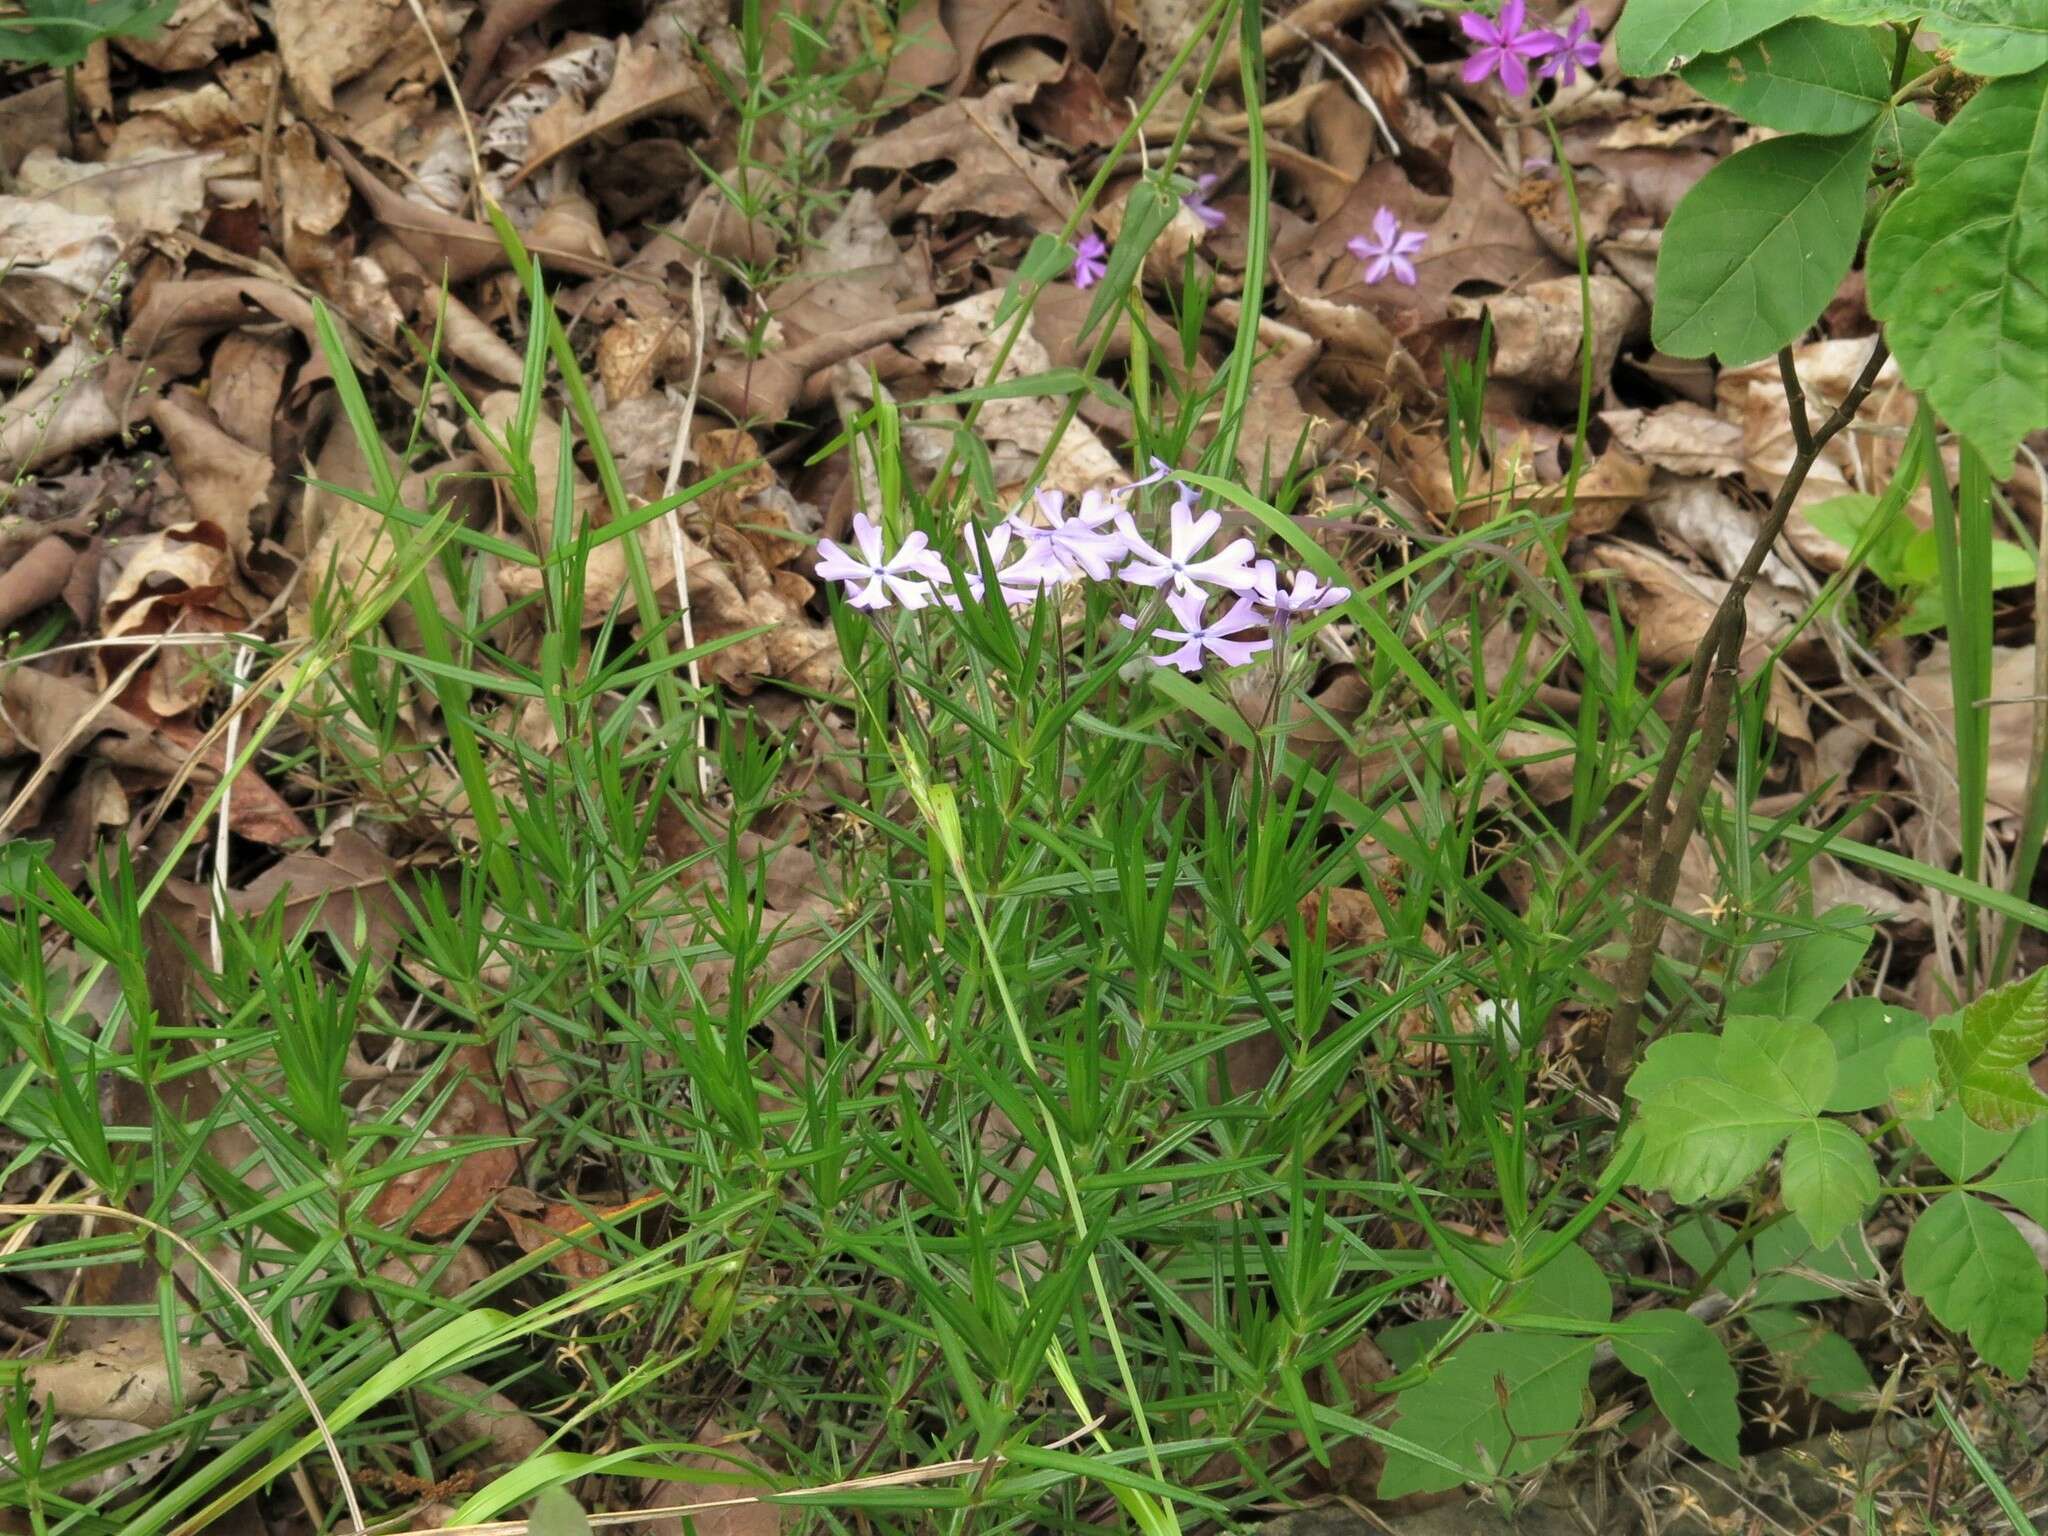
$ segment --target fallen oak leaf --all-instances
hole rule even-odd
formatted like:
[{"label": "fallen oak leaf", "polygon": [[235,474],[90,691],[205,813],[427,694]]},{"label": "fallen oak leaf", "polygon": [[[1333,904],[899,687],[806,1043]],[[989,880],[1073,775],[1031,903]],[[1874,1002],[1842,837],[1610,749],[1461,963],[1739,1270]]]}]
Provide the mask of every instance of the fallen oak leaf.
[{"label": "fallen oak leaf", "polygon": [[[331,134],[316,129],[323,150],[340,167],[385,230],[435,277],[458,283],[510,266],[510,256],[491,227],[411,201],[387,185]],[[588,277],[629,276],[608,262],[597,261],[584,254],[534,243],[527,246],[528,254],[539,258],[548,269]]]},{"label": "fallen oak leaf", "polygon": [[907,174],[918,167],[943,162],[953,169],[914,200],[918,213],[933,220],[966,210],[997,218],[1022,218],[1048,228],[1062,224],[1072,203],[1061,162],[1025,149],[1019,140],[1015,111],[1039,89],[1032,83],[996,85],[980,98],[951,101],[865,144],[849,161],[849,173],[881,168]]},{"label": "fallen oak leaf", "polygon": [[162,1428],[216,1394],[238,1392],[249,1383],[248,1361],[239,1351],[217,1344],[180,1343],[175,1389],[160,1327],[153,1322],[126,1330],[97,1347],[59,1358],[29,1363],[23,1370],[24,1383],[35,1400],[49,1399],[56,1412],[63,1417],[112,1420],[149,1428]]}]

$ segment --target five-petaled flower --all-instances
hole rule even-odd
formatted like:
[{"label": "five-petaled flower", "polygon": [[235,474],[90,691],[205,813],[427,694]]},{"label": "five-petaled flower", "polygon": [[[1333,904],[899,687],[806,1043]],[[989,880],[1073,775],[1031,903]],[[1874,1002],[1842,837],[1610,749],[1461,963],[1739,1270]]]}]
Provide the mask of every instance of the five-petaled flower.
[{"label": "five-petaled flower", "polygon": [[1187,493],[1171,508],[1167,544],[1163,550],[1145,542],[1127,513],[1119,516],[1118,526],[1126,541],[1129,559],[1119,574],[1128,582],[1151,587],[1168,586],[1173,594],[1196,594],[1204,584],[1243,595],[1254,589],[1255,578],[1251,565],[1255,547],[1250,539],[1239,537],[1215,554],[1204,557],[1200,552],[1221,527],[1221,515],[1213,510],[1195,516],[1193,493]]},{"label": "five-petaled flower", "polygon": [[1555,77],[1563,87],[1573,85],[1580,69],[1590,72],[1598,66],[1601,54],[1601,43],[1590,35],[1591,19],[1583,9],[1575,12],[1565,33],[1550,33],[1557,41],[1557,48],[1542,61],[1537,72],[1544,77]]},{"label": "five-petaled flower", "polygon": [[[1180,628],[1154,627],[1151,638],[1177,642],[1173,649],[1152,658],[1159,665],[1173,665],[1186,674],[1200,671],[1207,656],[1212,655],[1227,666],[1241,666],[1272,645],[1271,637],[1244,638],[1249,632],[1265,628],[1270,619],[1247,598],[1237,596],[1225,612],[1212,622],[1204,618],[1210,595],[1200,589],[1167,595],[1166,604]],[[1127,614],[1119,616],[1123,627],[1134,631],[1139,627],[1137,618]]]},{"label": "five-petaled flower", "polygon": [[881,529],[864,514],[855,514],[851,527],[859,555],[853,555],[831,539],[819,539],[816,572],[819,578],[861,587],[847,599],[850,607],[880,610],[893,601],[910,610],[920,609],[935,599],[934,585],[944,585],[951,579],[944,563],[928,546],[927,536],[921,531],[911,533],[895,553],[884,558]]},{"label": "five-petaled flower", "polygon": [[1195,189],[1183,198],[1184,205],[1209,231],[1221,228],[1227,221],[1227,216],[1222,210],[1211,205],[1207,200],[1220,178],[1216,173],[1206,173],[1197,178]]},{"label": "five-petaled flower", "polygon": [[[1011,560],[1011,548],[1017,541],[1015,528],[1005,520],[986,533],[987,570],[994,574],[1004,603],[1011,607],[1029,606],[1043,590],[1060,582],[1065,574],[1042,564],[1028,544]],[[987,589],[980,552],[972,529],[963,534],[962,579],[937,594],[939,602],[957,612],[966,600],[981,601]]]},{"label": "five-petaled flower", "polygon": [[1462,77],[1467,84],[1476,84],[1496,73],[1504,89],[1519,96],[1530,87],[1528,63],[1559,51],[1565,40],[1545,29],[1525,27],[1526,0],[1504,0],[1497,22],[1473,10],[1460,16],[1461,29],[1477,47],[1463,68]]},{"label": "five-petaled flower", "polygon": [[1404,231],[1397,216],[1383,205],[1377,210],[1372,223],[1372,237],[1355,236],[1347,244],[1347,248],[1354,257],[1366,264],[1363,279],[1367,284],[1376,284],[1391,274],[1399,282],[1413,287],[1418,281],[1416,269],[1410,258],[1421,250],[1428,237],[1423,231]]},{"label": "five-petaled flower", "polygon": [[1290,583],[1283,584],[1273,561],[1259,560],[1254,567],[1255,585],[1251,595],[1254,601],[1282,625],[1339,606],[1349,599],[1351,591],[1348,587],[1325,582],[1307,570],[1294,570]]},{"label": "five-petaled flower", "polygon": [[1106,272],[1108,246],[1099,234],[1090,232],[1078,240],[1071,272],[1072,282],[1077,289],[1086,290],[1099,281]]}]

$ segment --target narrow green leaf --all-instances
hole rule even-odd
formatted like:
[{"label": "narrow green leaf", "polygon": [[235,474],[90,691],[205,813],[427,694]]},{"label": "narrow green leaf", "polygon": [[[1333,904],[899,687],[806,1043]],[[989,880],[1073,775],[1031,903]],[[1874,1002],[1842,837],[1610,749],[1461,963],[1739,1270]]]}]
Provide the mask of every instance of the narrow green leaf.
[{"label": "narrow green leaf", "polygon": [[1982,1359],[2016,1380],[2027,1374],[2035,1343],[2048,1325],[2048,1278],[2021,1234],[1995,1208],[1968,1194],[1951,1191],[1918,1217],[1905,1245],[1901,1273],[1908,1290],[1925,1301],[1933,1315],[1947,1327],[1966,1334]]},{"label": "narrow green leaf", "polygon": [[2048,66],[1992,82],[1976,93],[1919,157],[1912,186],[1884,213],[1871,240],[1866,263],[1871,314],[1880,320],[1905,378],[1982,453],[1998,479],[2011,476],[2018,440],[2048,422],[2048,291],[2040,274],[2048,271]]},{"label": "narrow green leaf", "polygon": [[1646,1382],[1660,1411],[1687,1443],[1731,1469],[1738,1464],[1740,1417],[1737,1405],[1738,1380],[1723,1343],[1702,1321],[1683,1311],[1658,1309],[1630,1317],[1631,1331],[1614,1335],[1612,1342],[1619,1361]]},{"label": "narrow green leaf", "polygon": [[1658,347],[1682,358],[1716,355],[1728,367],[1756,362],[1796,339],[1816,321],[1848,272],[1859,239],[1874,129],[1826,139],[1797,135],[1775,138],[1744,149],[1712,169],[1680,202],[1665,230],[1658,258],[1651,337]]},{"label": "narrow green leaf", "polygon": [[1705,96],[1737,112],[1752,123],[1786,132],[1834,135],[1846,134],[1870,122],[1885,108],[1891,95],[1890,63],[1870,28],[1840,26],[1797,16],[1727,52],[1702,57],[1682,71],[1686,82]]}]

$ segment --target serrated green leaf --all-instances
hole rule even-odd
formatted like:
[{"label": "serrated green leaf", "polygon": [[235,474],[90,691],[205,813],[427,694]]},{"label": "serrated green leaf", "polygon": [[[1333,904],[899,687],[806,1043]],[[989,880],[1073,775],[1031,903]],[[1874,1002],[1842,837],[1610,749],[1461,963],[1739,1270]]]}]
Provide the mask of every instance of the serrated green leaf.
[{"label": "serrated green leaf", "polygon": [[1721,1039],[1720,1072],[1725,1081],[1785,1110],[1789,1114],[1807,1118],[1820,1113],[1833,1089],[1838,1069],[1832,1045],[1824,1031],[1811,1021],[1743,1015],[1727,1018]]},{"label": "serrated green leaf", "polygon": [[1863,909],[1849,906],[1829,913],[1830,925],[1786,941],[1783,954],[1756,982],[1729,990],[1725,1010],[1732,1015],[1750,1015],[1779,1020],[1813,1020],[1855,976],[1874,936],[1874,928],[1846,921],[1864,915]]},{"label": "serrated green leaf", "polygon": [[1689,86],[1756,124],[1784,131],[1838,136],[1864,126],[1885,109],[1891,95],[1890,63],[1870,29],[1838,26],[1804,17],[1796,17],[1730,50],[1698,59],[1681,73]]},{"label": "serrated green leaf", "polygon": [[1847,1227],[1860,1224],[1862,1214],[1878,1197],[1879,1181],[1871,1151],[1850,1127],[1837,1120],[1813,1120],[1794,1130],[1786,1143],[1781,1172],[1781,1190],[1786,1205],[1817,1244],[1831,1242]]},{"label": "serrated green leaf", "polygon": [[1448,1490],[1463,1481],[1486,1482],[1494,1478],[1526,1476],[1563,1451],[1580,1423],[1596,1342],[1552,1334],[1488,1332],[1470,1337],[1425,1380],[1398,1395],[1393,1429],[1403,1438],[1437,1453],[1460,1468],[1458,1473],[1389,1447],[1379,1489],[1381,1498]]},{"label": "serrated green leaf", "polygon": [[1823,1108],[1832,1113],[1848,1113],[1885,1105],[1892,1091],[1892,1064],[1900,1040],[1916,1036],[1924,1037],[1929,1028],[1928,1021],[1914,1011],[1867,997],[1841,999],[1824,1010],[1816,1021],[1834,1048],[1837,1061],[1837,1080]]},{"label": "serrated green leaf", "polygon": [[1686,194],[1667,225],[1658,255],[1651,338],[1665,352],[1684,357],[1718,356],[1726,367],[1760,360],[1795,339],[1816,321],[1848,271],[1858,245],[1874,128],[1827,139],[1792,134],[1753,145],[1722,161]]},{"label": "serrated green leaf", "polygon": [[1649,1101],[1629,1132],[1641,1149],[1634,1176],[1644,1187],[1668,1189],[1679,1202],[1690,1203],[1719,1198],[1731,1193],[1763,1166],[1784,1136],[1810,1119],[1717,1078],[1683,1078]]},{"label": "serrated green leaf", "polygon": [[1667,1084],[1689,1077],[1710,1077],[1718,1075],[1719,1038],[1711,1034],[1696,1032],[1666,1036],[1650,1044],[1626,1086],[1627,1096],[1640,1102],[1655,1094]]},{"label": "serrated green leaf", "polygon": [[1659,1309],[1633,1315],[1627,1332],[1616,1332],[1612,1341],[1618,1360],[1647,1383],[1655,1403],[1675,1430],[1692,1446],[1731,1469],[1738,1464],[1740,1417],[1737,1405],[1738,1380],[1724,1345],[1714,1331],[1684,1311]]},{"label": "serrated green leaf", "polygon": [[2037,1121],[2020,1134],[1992,1173],[1980,1181],[1982,1192],[2005,1200],[2038,1223],[2048,1227],[2048,1121]]},{"label": "serrated green leaf", "polygon": [[1952,1192],[1941,1197],[1915,1220],[1904,1250],[1901,1273],[1908,1290],[1925,1300],[1932,1314],[1947,1327],[1966,1334],[1979,1355],[1998,1370],[2017,1379],[2027,1375],[2035,1343],[2048,1325],[2048,1278],[2021,1234],[1994,1207],[1966,1193]]},{"label": "serrated green leaf", "polygon": [[1799,8],[1809,14],[1842,23],[1882,23],[1914,21],[1937,34],[1952,53],[1955,66],[1968,73],[1994,76],[2024,73],[2048,63],[2048,13],[2024,0],[1808,0]]},{"label": "serrated green leaf", "polygon": [[1939,1023],[1930,1034],[1943,1087],[1957,1096],[1966,1115],[1989,1130],[2016,1130],[2048,1112],[2048,1100],[2034,1084],[2027,1068],[2048,1043],[2048,971],[2043,971],[1984,995]]},{"label": "serrated green leaf", "polygon": [[2017,1138],[2013,1131],[1991,1131],[1976,1124],[1953,1103],[1928,1116],[1903,1120],[1900,1124],[1909,1137],[1947,1177],[1956,1182],[1967,1182],[1999,1159]]},{"label": "serrated green leaf", "polygon": [[1870,310],[1881,321],[1904,376],[1982,454],[1999,479],[2012,474],[2017,442],[2048,419],[2048,295],[2041,274],[2048,271],[2048,66],[1994,81],[1979,90],[1919,157],[1911,187],[1888,208],[1871,240],[1866,263]]},{"label": "serrated green leaf", "polygon": [[1876,1384],[1857,1351],[1848,1340],[1821,1323],[1787,1308],[1756,1308],[1743,1317],[1770,1355],[1781,1379],[1813,1396],[1852,1411],[1867,1411],[1875,1398]]},{"label": "serrated green leaf", "polygon": [[1806,0],[1630,0],[1613,34],[1621,67],[1631,75],[1657,75],[1673,67],[1674,62],[1697,54],[1727,50],[1811,8]]}]

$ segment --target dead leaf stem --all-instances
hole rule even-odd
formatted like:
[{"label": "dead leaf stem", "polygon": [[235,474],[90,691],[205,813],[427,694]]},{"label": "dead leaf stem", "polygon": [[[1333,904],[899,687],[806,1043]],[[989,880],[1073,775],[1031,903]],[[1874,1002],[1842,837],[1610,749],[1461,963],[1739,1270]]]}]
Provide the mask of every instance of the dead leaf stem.
[{"label": "dead leaf stem", "polygon": [[[1854,418],[1890,354],[1880,335],[1864,367],[1835,410],[1815,430],[1809,419],[1791,348],[1781,348],[1778,357],[1796,453],[1770,509],[1691,657],[1685,693],[1644,807],[1629,951],[1605,1044],[1605,1072],[1610,1085],[1618,1083],[1633,1065],[1650,974],[1684,851],[1692,835],[1725,742],[1745,633],[1747,596],[1782,531],[1803,484],[1825,446]],[[1671,799],[1681,769],[1691,762],[1683,792],[1674,808]],[[1701,728],[1698,743],[1688,752],[1696,725]]]}]

